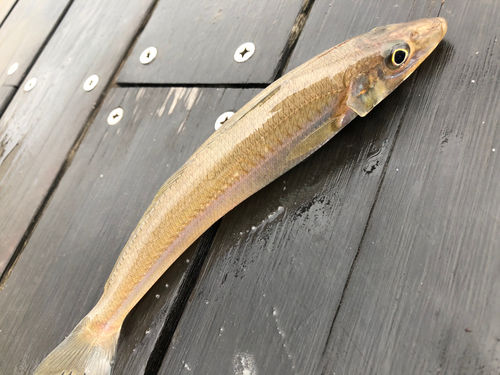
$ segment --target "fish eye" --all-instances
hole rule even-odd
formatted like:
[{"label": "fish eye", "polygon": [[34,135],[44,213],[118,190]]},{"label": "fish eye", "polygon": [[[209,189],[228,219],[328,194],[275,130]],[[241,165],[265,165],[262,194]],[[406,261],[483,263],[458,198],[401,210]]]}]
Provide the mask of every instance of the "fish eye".
[{"label": "fish eye", "polygon": [[410,52],[409,49],[408,45],[404,44],[405,45],[399,45],[394,47],[386,60],[386,63],[388,67],[392,69],[396,69],[400,67],[406,62]]},{"label": "fish eye", "polygon": [[392,53],[392,61],[394,65],[399,66],[405,62],[406,60],[407,55],[407,51],[403,49],[398,49]]}]

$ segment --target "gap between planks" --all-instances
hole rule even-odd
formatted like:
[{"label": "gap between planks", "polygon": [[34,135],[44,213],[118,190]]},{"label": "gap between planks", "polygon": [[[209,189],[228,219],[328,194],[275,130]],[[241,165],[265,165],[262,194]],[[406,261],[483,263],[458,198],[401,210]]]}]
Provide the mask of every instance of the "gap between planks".
[{"label": "gap between planks", "polygon": [[284,48],[280,59],[275,70],[274,76],[274,80],[275,80],[282,76],[287,67],[294,49],[303,30],[312,8],[314,4],[315,0],[304,0],[301,9],[298,14],[295,21],[288,39],[288,41]]}]

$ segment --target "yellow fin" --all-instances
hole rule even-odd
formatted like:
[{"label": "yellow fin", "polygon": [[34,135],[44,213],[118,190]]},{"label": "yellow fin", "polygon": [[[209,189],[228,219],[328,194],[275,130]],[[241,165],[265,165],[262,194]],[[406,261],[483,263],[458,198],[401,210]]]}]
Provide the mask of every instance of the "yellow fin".
[{"label": "yellow fin", "polygon": [[87,327],[90,318],[86,317],[79,323],[66,339],[49,354],[36,369],[33,375],[58,375],[63,374],[82,375],[86,374],[97,375],[109,375],[111,371],[111,366],[112,360],[115,354],[119,331],[117,332],[102,336],[91,333]]}]

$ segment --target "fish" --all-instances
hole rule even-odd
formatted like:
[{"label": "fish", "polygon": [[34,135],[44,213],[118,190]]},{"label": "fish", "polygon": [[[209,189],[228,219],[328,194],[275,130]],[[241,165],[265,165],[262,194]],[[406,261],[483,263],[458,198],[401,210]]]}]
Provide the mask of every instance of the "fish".
[{"label": "fish", "polygon": [[109,277],[101,297],[95,306],[78,324],[65,340],[50,353],[34,371],[35,375],[110,375],[122,323],[129,312],[178,257],[211,226],[233,208],[305,159],[329,140],[357,116],[364,117],[381,101],[401,84],[440,43],[447,31],[446,19],[438,17],[378,27],[367,33],[344,42],[324,52],[284,75],[261,92],[230,118],[201,145],[179,170],[174,173],[159,190],[124,247]]}]

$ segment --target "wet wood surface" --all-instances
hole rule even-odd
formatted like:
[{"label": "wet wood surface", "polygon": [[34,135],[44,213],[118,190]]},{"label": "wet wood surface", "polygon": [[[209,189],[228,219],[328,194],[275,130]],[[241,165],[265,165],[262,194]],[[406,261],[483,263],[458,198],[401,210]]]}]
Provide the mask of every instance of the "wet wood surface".
[{"label": "wet wood surface", "polygon": [[[119,75],[118,83],[149,84],[219,84],[272,83],[290,52],[290,39],[295,40],[294,23],[302,22],[303,14],[308,8],[311,0],[287,0],[241,1],[224,0],[205,2],[201,7],[199,2],[179,0],[160,0],[156,10]],[[237,48],[245,42],[252,42],[255,46],[255,54],[245,63],[237,63],[233,57]],[[150,64],[143,65],[138,61],[143,50],[152,46],[156,47],[158,55]]]},{"label": "wet wood surface", "polygon": [[[15,262],[5,263],[4,286],[0,293],[0,374],[29,374],[94,305],[121,249],[160,185],[211,133],[218,114],[241,107],[281,70],[287,71],[337,43],[384,24],[440,15],[448,20],[449,30],[445,40],[414,75],[363,119],[358,118],[310,158],[231,211],[172,266],[127,317],[119,341],[113,374],[284,374],[421,373],[492,374],[500,373],[500,294],[500,159],[499,96],[500,60],[497,23],[500,7],[496,2],[386,1],[288,2],[210,3],[203,9],[191,2],[173,17],[166,11],[175,9],[176,3],[160,0],[154,9],[135,1],[94,4],[75,0],[27,77],[42,77],[30,93],[19,90],[0,120],[0,136],[9,152],[0,165],[0,241],[22,251]],[[254,36],[267,54],[231,70],[234,40]],[[95,60],[51,71],[50,64],[61,60],[63,45],[72,59],[89,39]],[[194,61],[183,60],[192,46],[220,46],[231,62],[210,56]],[[87,75],[99,73],[105,65],[105,78],[92,93],[78,91]],[[137,61],[141,51],[150,45],[161,46],[157,60],[143,66]],[[110,127],[105,119],[116,106],[124,109],[124,119]],[[100,19],[79,30],[77,15]],[[148,15],[152,16],[133,49],[135,33]],[[105,90],[120,62],[125,64],[112,88]],[[103,45],[120,44],[113,58]],[[101,25],[112,16],[121,21]],[[19,175],[32,165],[30,177]],[[248,11],[249,20],[241,19],[242,10]]]},{"label": "wet wood surface", "polygon": [[[75,1],[28,75],[22,86],[31,78],[38,79],[35,86],[30,92],[19,89],[0,120],[0,274],[5,270],[13,254],[20,249],[36,221],[35,217],[42,213],[46,202],[71,153],[108,84],[123,59],[153,1],[144,2],[115,0],[104,3],[100,1]],[[86,79],[96,73],[100,78],[98,85],[90,92],[84,91],[83,86]]]},{"label": "wet wood surface", "polygon": [[430,65],[422,66],[415,81],[414,99],[410,102],[374,208],[337,318],[333,327],[326,352],[324,373],[459,374],[500,374],[500,121],[500,44],[498,28],[492,27],[500,18],[500,3],[482,1],[477,3],[461,2],[446,2],[440,12],[449,22],[447,41],[436,53],[434,71]]}]

